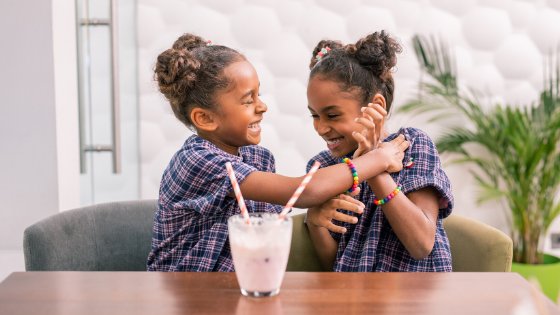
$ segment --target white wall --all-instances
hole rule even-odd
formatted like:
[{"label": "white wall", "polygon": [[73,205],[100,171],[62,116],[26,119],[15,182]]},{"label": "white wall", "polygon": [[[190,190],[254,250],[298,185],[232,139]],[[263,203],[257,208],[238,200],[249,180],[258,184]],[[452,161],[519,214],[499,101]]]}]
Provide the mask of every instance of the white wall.
[{"label": "white wall", "polygon": [[80,206],[79,163],[79,141],[78,98],[77,69],[75,5],[74,0],[52,0],[53,57],[56,116],[56,127],[58,178],[59,210],[66,210],[75,208]]},{"label": "white wall", "polygon": [[[533,1],[503,0],[476,1],[424,0],[417,1],[399,0],[346,0],[266,0],[201,0],[169,1],[138,0],[139,83],[141,123],[142,197],[153,198],[157,196],[160,177],[170,158],[190,133],[177,120],[154,84],[152,70],[158,53],[169,47],[178,36],[185,32],[191,32],[201,35],[217,44],[229,45],[243,52],[255,66],[260,77],[263,96],[269,107],[263,122],[263,144],[275,154],[279,173],[302,176],[307,160],[326,146],[315,133],[306,106],[307,102],[305,93],[309,61],[313,47],[320,40],[326,38],[337,39],[347,42],[354,41],[370,32],[385,29],[401,40],[404,50],[399,59],[395,75],[396,87],[395,108],[414,97],[420,74],[410,41],[414,33],[441,36],[457,54],[459,76],[461,83],[491,94],[497,99],[514,104],[526,104],[536,99],[541,88],[543,55],[560,42],[560,1]],[[477,191],[474,182],[463,167],[446,165],[445,169],[450,177],[456,199],[455,212],[487,222],[504,230],[508,230],[503,209],[497,204],[475,205],[473,201]],[[391,117],[389,124],[393,131],[400,126],[413,126],[426,130],[434,139],[441,133],[441,125],[428,124],[425,118],[398,114]],[[553,229],[560,230],[558,221]],[[448,161],[450,156],[444,156],[443,160]]]},{"label": "white wall", "polygon": [[33,222],[58,211],[58,202],[56,126],[53,59],[53,48],[51,1],[28,1],[6,0],[0,2],[0,37],[3,41],[0,65],[2,72],[0,79],[0,145],[2,152],[0,156],[0,197],[2,205],[0,216],[0,251],[9,251],[9,256],[1,256],[12,266],[18,258],[22,267],[22,256],[16,257],[13,252],[22,248],[23,229]]},{"label": "white wall", "polygon": [[[0,37],[2,41],[0,58],[0,129],[0,280],[10,272],[24,269],[22,249],[23,231],[28,226],[63,209],[76,207],[79,201],[78,172],[77,122],[74,60],[72,56],[75,49],[72,43],[74,25],[72,0],[45,0],[2,0],[0,4]],[[53,24],[53,10],[61,13],[55,15]]]}]

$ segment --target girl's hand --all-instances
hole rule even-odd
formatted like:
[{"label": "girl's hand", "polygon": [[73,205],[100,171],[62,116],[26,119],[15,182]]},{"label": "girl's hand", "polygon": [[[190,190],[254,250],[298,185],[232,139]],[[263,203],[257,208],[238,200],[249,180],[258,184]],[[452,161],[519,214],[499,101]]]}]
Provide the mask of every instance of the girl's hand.
[{"label": "girl's hand", "polygon": [[404,135],[401,134],[394,139],[388,142],[384,142],[380,144],[377,150],[381,150],[383,154],[384,153],[386,161],[388,162],[387,172],[391,173],[395,172],[399,172],[403,167],[404,151],[409,147],[410,143],[405,139]]},{"label": "girl's hand", "polygon": [[[350,195],[341,194],[341,195],[331,199],[320,206],[308,209],[307,216],[307,224],[311,224],[318,227],[323,227],[335,233],[346,233],[346,228],[336,225],[332,222],[333,218],[339,221],[355,224],[359,221],[356,217],[339,212],[338,209],[348,210],[358,214],[362,214],[365,207],[363,203],[355,199]],[[356,196],[359,192],[359,187],[351,194]]]},{"label": "girl's hand", "polygon": [[358,157],[378,147],[382,139],[382,136],[384,120],[387,115],[386,110],[378,104],[373,103],[369,103],[367,107],[361,107],[362,117],[356,118],[355,121],[364,126],[363,130],[360,132],[353,132],[352,136],[358,143],[358,149],[354,152],[353,158]]}]

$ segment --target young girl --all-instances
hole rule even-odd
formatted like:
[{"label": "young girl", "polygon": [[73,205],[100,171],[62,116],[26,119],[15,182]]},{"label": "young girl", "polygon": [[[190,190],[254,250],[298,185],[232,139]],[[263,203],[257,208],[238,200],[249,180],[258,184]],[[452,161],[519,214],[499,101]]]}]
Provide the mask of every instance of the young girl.
[{"label": "young girl", "polygon": [[[158,55],[155,76],[161,92],[168,100],[176,117],[197,134],[188,138],[171,160],[162,177],[158,208],[154,218],[152,249],[148,257],[147,266],[149,271],[234,271],[229,244],[227,240],[227,218],[240,212],[225,167],[226,162],[232,163],[249,212],[280,212],[281,206],[286,203],[304,177],[288,177],[274,174],[275,166],[273,157],[269,151],[256,145],[260,142],[260,123],[268,107],[259,99],[259,80],[254,68],[243,55],[228,47],[213,45],[196,35],[186,34],[178,39],[171,48]],[[347,165],[341,164],[318,171],[296,203],[296,207],[309,207],[319,205],[352,185],[353,179]],[[387,172],[401,170],[404,151],[409,146],[403,136],[354,160],[354,166],[364,179]],[[343,207],[348,210],[358,211],[362,204],[348,203]]]},{"label": "young girl", "polygon": [[[358,219],[357,224],[338,223],[338,228],[331,222],[335,213],[340,217],[347,217],[350,213],[344,215],[333,210],[331,204],[309,209],[307,220],[315,246],[325,267],[340,271],[451,271],[451,254],[448,240],[441,221],[450,214],[454,202],[448,178],[442,169],[436,148],[430,138],[422,131],[412,128],[404,128],[388,136],[383,129],[384,116],[390,111],[394,90],[394,83],[391,72],[396,63],[396,54],[401,51],[400,45],[383,31],[371,34],[353,44],[344,45],[334,41],[321,41],[314,50],[311,62],[308,89],[308,103],[316,131],[327,143],[328,150],[321,152],[308,163],[319,161],[322,167],[339,164],[342,158],[355,158],[379,144],[379,139],[389,141],[403,134],[412,144],[405,154],[405,167],[401,172],[390,174],[384,172],[362,183],[357,198],[365,204],[364,212]],[[347,232],[341,235],[332,231]],[[360,149],[356,140],[361,140]],[[340,199],[349,199],[348,195]]]}]

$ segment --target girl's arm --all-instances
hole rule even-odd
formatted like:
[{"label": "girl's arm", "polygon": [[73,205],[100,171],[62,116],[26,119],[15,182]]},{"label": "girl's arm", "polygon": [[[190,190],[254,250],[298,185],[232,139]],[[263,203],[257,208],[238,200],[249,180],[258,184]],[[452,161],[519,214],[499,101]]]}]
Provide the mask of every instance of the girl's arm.
[{"label": "girl's arm", "polygon": [[[430,254],[434,246],[437,220],[439,210],[438,193],[432,188],[424,188],[406,195],[399,193],[389,202],[381,206],[384,214],[396,235],[412,257],[416,259],[423,259]],[[359,145],[360,149],[356,150],[355,157],[374,148],[381,147],[386,144],[379,142],[383,128],[386,112],[380,105],[370,104],[362,109],[363,116],[357,121],[364,126],[362,133],[358,133],[354,136]],[[378,198],[383,198],[391,193],[398,186],[387,172],[367,180],[370,187]]]},{"label": "girl's arm", "polygon": [[[326,228],[307,223],[309,229],[310,237],[321,264],[324,270],[329,271],[333,270],[334,263],[338,247],[338,243],[330,234]],[[311,207],[307,212],[315,211]]]},{"label": "girl's arm", "polygon": [[[239,184],[243,195],[246,199],[282,205],[286,203],[302,181],[304,176],[298,177],[290,177],[268,172],[254,171]],[[344,163],[319,169],[308,184],[295,205],[300,208],[310,208],[321,204],[351,187],[353,182],[353,178],[349,169]],[[353,160],[360,178],[370,178],[396,167],[402,167],[402,160],[404,156],[404,152],[410,144],[400,135],[396,140],[377,150],[373,150]]]},{"label": "girl's arm", "polygon": [[322,265],[325,270],[332,270],[338,247],[338,243],[331,235],[328,230],[339,233],[345,233],[346,229],[342,227],[334,225],[332,222],[333,218],[339,221],[355,224],[358,218],[338,212],[337,209],[341,209],[351,211],[359,214],[363,213],[364,207],[363,203],[347,195],[342,194],[330,200],[318,207],[310,208],[307,213],[306,222],[309,229],[311,239],[317,254]]},{"label": "girl's arm", "polygon": [[[418,260],[425,258],[430,254],[434,246],[437,220],[439,211],[439,198],[437,192],[431,188],[425,188],[410,193],[406,195],[399,193],[387,203],[381,206],[384,214],[396,235],[412,257]],[[379,198],[383,198],[391,193],[398,186],[387,172],[367,181],[375,194]]]}]

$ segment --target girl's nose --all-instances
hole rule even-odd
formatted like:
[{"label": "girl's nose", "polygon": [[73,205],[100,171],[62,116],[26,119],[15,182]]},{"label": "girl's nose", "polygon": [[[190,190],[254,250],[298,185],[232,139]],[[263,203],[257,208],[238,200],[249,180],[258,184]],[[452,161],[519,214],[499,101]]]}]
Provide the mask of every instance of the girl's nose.
[{"label": "girl's nose", "polygon": [[255,109],[257,113],[262,113],[266,112],[268,108],[266,104],[261,100],[259,98],[257,105]]},{"label": "girl's nose", "polygon": [[317,133],[322,136],[323,135],[325,135],[330,129],[330,127],[326,124],[320,121],[322,120],[318,119],[314,121],[314,126]]}]

